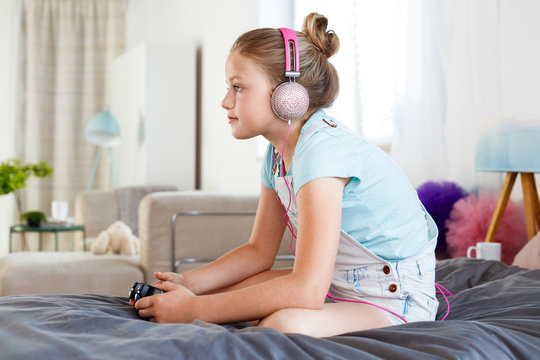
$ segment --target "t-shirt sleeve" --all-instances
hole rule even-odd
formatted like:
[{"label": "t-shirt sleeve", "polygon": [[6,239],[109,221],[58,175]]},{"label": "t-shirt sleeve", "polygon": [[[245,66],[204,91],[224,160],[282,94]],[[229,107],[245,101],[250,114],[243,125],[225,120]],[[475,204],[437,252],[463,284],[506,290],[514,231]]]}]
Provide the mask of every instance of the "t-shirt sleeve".
[{"label": "t-shirt sleeve", "polygon": [[315,179],[325,177],[329,177],[352,178],[345,190],[348,191],[357,186],[360,180],[359,175],[362,171],[363,161],[358,148],[358,141],[350,136],[341,134],[338,136],[332,133],[332,129],[318,131],[313,134],[304,142],[296,155],[293,176],[295,193],[297,193],[302,186]]},{"label": "t-shirt sleeve", "polygon": [[261,171],[261,180],[263,185],[275,191],[274,180],[274,176],[272,170],[274,163],[273,155],[272,150],[272,145],[269,143],[263,158],[262,166]]}]

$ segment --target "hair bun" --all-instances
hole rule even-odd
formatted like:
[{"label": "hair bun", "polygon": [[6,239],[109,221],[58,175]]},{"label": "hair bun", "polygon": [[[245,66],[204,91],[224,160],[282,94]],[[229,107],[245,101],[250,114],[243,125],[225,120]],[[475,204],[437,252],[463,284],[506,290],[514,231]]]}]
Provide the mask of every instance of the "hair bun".
[{"label": "hair bun", "polygon": [[316,13],[310,13],[304,20],[302,31],[306,37],[311,41],[316,48],[328,58],[334,55],[339,50],[339,37],[331,30],[327,32],[328,20],[324,15]]}]

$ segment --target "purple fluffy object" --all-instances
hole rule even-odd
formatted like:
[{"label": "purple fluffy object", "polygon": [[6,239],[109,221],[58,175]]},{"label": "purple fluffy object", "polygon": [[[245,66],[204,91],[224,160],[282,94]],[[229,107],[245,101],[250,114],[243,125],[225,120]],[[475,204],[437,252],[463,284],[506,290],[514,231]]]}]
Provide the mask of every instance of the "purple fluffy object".
[{"label": "purple fluffy object", "polygon": [[[448,252],[453,257],[465,257],[468,247],[484,241],[498,200],[498,195],[485,192],[480,192],[477,196],[471,195],[458,201],[455,205],[446,224],[448,229],[446,239],[448,246]],[[519,251],[527,242],[527,236],[523,208],[510,199],[504,212],[497,232],[494,241],[501,243],[501,261],[507,264],[512,264],[513,259]]]},{"label": "purple fluffy object", "polygon": [[446,238],[446,229],[445,224],[455,203],[469,194],[455,182],[443,181],[438,182],[430,181],[423,184],[417,188],[418,195],[422,203],[435,222],[439,232],[436,249],[435,251],[438,258],[444,258],[448,257]]}]

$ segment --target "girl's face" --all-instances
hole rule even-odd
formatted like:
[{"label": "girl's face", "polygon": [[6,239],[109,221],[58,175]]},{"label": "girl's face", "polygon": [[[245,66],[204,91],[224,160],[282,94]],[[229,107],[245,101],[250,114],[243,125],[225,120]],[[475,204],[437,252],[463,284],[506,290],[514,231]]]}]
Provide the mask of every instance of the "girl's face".
[{"label": "girl's face", "polygon": [[232,135],[238,139],[247,139],[259,135],[267,135],[277,120],[271,108],[270,101],[272,90],[268,84],[264,74],[256,64],[248,57],[235,53],[230,54],[226,64],[226,82],[228,86],[227,92],[222,101],[222,107],[227,110],[228,121],[231,126]]}]

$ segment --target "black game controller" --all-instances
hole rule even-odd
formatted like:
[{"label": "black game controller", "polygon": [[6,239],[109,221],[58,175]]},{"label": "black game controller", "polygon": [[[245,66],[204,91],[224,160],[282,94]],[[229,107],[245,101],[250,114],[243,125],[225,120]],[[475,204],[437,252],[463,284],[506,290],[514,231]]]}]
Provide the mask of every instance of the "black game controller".
[{"label": "black game controller", "polygon": [[141,298],[158,294],[165,292],[161,290],[148,284],[140,282],[134,282],[128,296],[129,299],[133,299],[136,302]]}]

